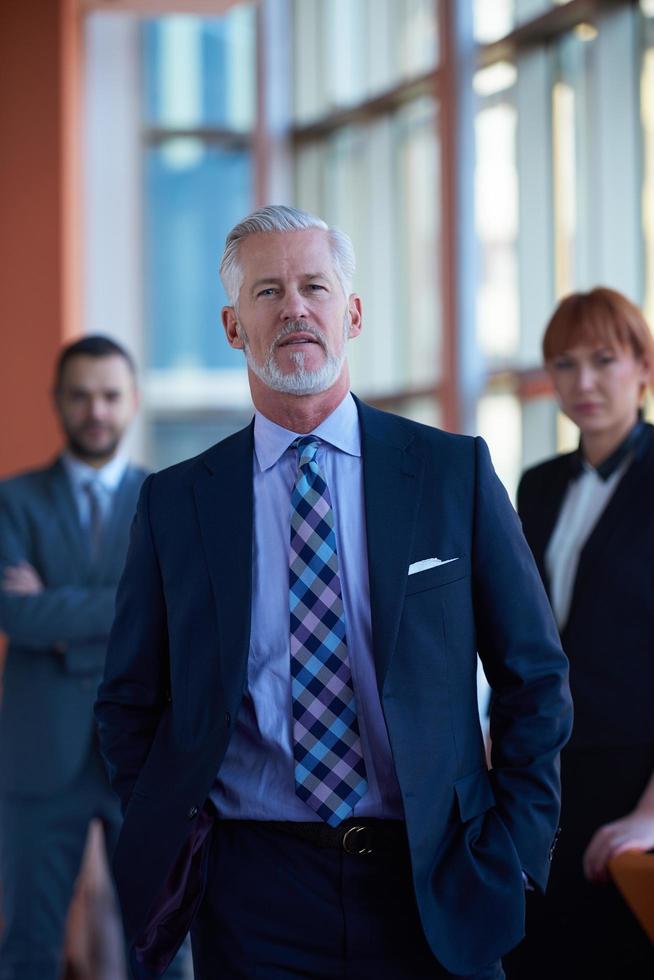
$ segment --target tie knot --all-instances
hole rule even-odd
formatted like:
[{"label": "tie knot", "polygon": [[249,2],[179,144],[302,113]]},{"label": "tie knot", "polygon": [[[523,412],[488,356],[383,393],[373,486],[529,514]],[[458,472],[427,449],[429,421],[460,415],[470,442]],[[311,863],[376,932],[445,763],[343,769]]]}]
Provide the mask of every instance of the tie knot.
[{"label": "tie knot", "polygon": [[301,466],[307,465],[315,460],[316,454],[321,442],[317,437],[311,435],[296,439],[291,445],[298,450],[298,465]]}]

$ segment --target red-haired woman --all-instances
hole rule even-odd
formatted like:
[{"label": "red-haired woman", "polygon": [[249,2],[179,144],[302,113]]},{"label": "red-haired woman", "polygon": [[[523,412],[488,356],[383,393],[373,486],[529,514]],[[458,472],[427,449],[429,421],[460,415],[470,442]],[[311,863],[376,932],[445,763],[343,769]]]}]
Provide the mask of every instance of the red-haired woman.
[{"label": "red-haired woman", "polygon": [[654,428],[642,421],[641,405],[654,368],[654,344],[641,311],[616,290],[598,288],[569,296],[559,303],[543,338],[544,357],[561,410],[580,428],[580,443],[577,452],[558,456],[524,473],[518,492],[518,508],[526,535],[547,588],[570,665],[575,721],[572,738],[562,755],[562,832],[553,857],[550,884],[545,898],[530,895],[526,939],[509,968],[508,977],[633,980],[654,976],[654,951],[607,877],[607,861],[626,849],[654,849]]}]

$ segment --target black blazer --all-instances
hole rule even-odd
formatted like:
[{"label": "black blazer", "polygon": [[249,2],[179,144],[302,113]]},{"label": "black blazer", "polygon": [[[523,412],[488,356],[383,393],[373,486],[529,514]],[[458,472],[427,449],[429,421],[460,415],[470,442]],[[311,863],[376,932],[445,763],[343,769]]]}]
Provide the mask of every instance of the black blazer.
[{"label": "black blazer", "polygon": [[[574,585],[569,617],[561,635],[563,646],[570,661],[570,677],[575,709],[575,722],[570,746],[615,746],[654,742],[654,427],[647,425],[635,448],[635,456],[583,548]],[[524,472],[518,491],[518,512],[545,586],[550,591],[544,558],[567,488],[575,472],[575,453],[558,456]]]}]

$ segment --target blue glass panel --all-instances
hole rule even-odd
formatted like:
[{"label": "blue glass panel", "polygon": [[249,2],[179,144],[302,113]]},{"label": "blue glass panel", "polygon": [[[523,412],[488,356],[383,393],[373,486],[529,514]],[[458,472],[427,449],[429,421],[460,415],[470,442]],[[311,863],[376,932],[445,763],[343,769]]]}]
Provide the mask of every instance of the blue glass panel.
[{"label": "blue glass panel", "polygon": [[148,464],[153,470],[158,470],[203,452],[207,448],[249,424],[253,413],[250,409],[240,412],[213,412],[210,417],[198,417],[173,419],[168,418],[155,421],[150,428],[150,448]]},{"label": "blue glass panel", "polygon": [[227,232],[252,208],[252,185],[251,158],[249,152],[209,146],[195,139],[175,138],[149,149],[145,158],[145,290],[149,366],[153,368],[194,368],[239,367],[243,362],[242,354],[231,350],[225,340],[220,320],[220,309],[227,301],[217,271]]},{"label": "blue glass panel", "polygon": [[221,18],[203,19],[193,16],[168,16],[144,22],[142,35],[144,75],[144,115],[147,125],[178,128],[221,127],[245,131],[253,126],[255,110],[255,15],[253,5],[243,5]]}]

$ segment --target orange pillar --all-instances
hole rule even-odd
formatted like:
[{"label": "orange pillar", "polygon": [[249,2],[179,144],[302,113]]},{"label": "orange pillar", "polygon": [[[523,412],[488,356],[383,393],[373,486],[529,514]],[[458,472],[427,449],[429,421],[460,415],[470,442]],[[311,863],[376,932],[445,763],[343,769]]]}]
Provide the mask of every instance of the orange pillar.
[{"label": "orange pillar", "polygon": [[51,457],[60,442],[50,400],[53,363],[63,340],[80,332],[79,218],[80,166],[79,162],[81,49],[80,24],[76,0],[1,0],[0,13],[0,131],[3,137],[0,163],[0,477]]}]

